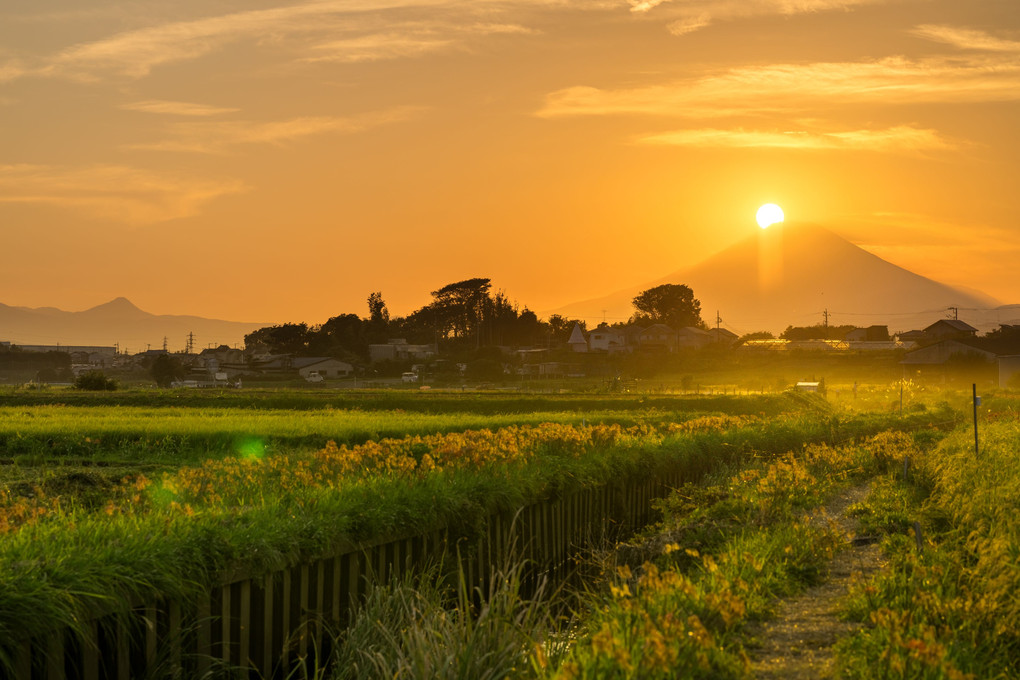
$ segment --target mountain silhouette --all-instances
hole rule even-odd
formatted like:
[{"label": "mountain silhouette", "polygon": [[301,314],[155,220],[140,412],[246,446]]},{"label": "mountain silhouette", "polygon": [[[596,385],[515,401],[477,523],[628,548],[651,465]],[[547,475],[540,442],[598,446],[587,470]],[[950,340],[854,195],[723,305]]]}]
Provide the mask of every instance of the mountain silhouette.
[{"label": "mountain silhouette", "polygon": [[17,307],[0,304],[0,340],[20,345],[68,345],[119,346],[121,350],[135,353],[149,348],[162,348],[165,337],[170,351],[184,349],[189,332],[194,334],[196,351],[211,345],[241,345],[245,334],[269,324],[226,321],[186,315],[155,315],[141,310],[126,298],[120,297],[108,302],[80,312],[69,312],[50,307],[35,308]]},{"label": "mountain silhouette", "polygon": [[787,222],[769,227],[687,269],[680,270],[656,280],[619,291],[605,297],[567,305],[553,312],[595,323],[603,318],[621,321],[634,313],[632,298],[641,291],[665,283],[687,284],[702,303],[702,318],[713,327],[717,310],[723,319],[723,326],[740,333],[762,330],[780,331],[789,325],[812,325],[823,322],[823,312],[829,311],[829,325],[887,324],[892,331],[923,327],[945,316],[948,308],[958,307],[961,319],[967,320],[967,309],[984,319],[988,310],[1002,303],[974,290],[963,291],[922,276],[888,262],[824,228],[812,224]]}]

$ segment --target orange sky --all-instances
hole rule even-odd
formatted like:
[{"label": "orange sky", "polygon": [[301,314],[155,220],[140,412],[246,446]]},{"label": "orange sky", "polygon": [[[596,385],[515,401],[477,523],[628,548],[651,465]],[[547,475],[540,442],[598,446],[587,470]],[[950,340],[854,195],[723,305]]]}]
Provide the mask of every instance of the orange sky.
[{"label": "orange sky", "polygon": [[474,0],[323,0],[319,2],[159,0],[54,1],[0,5],[0,303],[79,310],[125,295],[146,311],[240,320],[320,322],[342,312],[366,313],[368,292],[380,290],[395,315],[427,303],[430,291],[455,280],[484,275],[518,302],[540,311],[659,278],[753,233],[756,207],[774,201],[791,217],[824,225],[890,261],[944,282],[975,287],[1005,302],[1020,303],[1020,277],[1014,273],[1020,252],[1020,7],[1015,0]]}]

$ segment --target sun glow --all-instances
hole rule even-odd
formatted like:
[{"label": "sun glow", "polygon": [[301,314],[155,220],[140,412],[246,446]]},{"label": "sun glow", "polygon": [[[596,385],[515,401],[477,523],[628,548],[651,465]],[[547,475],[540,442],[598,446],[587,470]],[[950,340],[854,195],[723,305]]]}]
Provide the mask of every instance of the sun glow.
[{"label": "sun glow", "polygon": [[782,209],[776,204],[769,203],[761,206],[756,213],[756,220],[759,226],[764,229],[775,223],[783,222],[785,217]]}]

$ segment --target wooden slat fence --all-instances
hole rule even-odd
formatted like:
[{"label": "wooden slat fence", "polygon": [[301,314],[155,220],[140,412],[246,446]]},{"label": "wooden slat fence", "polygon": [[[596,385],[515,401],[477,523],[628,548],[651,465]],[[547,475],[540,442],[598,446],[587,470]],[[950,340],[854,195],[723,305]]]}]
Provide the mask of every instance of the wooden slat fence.
[{"label": "wooden slat fence", "polygon": [[199,677],[222,667],[255,678],[283,677],[298,659],[329,649],[330,631],[340,630],[350,614],[351,603],[362,599],[373,581],[385,581],[438,560],[460,557],[468,588],[486,589],[493,567],[501,565],[508,556],[526,559],[532,568],[525,575],[525,587],[545,577],[555,584],[571,573],[570,557],[596,540],[621,536],[654,520],[651,501],[682,485],[687,475],[677,473],[624,485],[607,485],[525,506],[517,512],[488,516],[482,536],[469,540],[455,538],[445,529],[371,544],[255,578],[238,578],[213,589],[191,607],[170,601],[153,602],[90,622],[83,640],[66,630],[42,640],[24,641],[17,646],[15,680],[126,680],[143,676]]}]

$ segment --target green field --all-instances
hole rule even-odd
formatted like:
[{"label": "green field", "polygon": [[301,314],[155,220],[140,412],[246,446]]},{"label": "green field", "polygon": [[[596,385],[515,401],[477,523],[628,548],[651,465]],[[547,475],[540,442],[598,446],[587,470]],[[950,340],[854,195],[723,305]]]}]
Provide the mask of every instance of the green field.
[{"label": "green field", "polygon": [[[602,583],[608,600],[595,599],[594,610],[630,603],[618,593],[644,587],[676,607],[697,612],[715,651],[675,649],[669,667],[660,656],[645,659],[670,676],[687,656],[710,677],[740,676],[745,624],[770,616],[771,601],[824,576],[825,562],[838,547],[830,534],[803,532],[797,516],[850,483],[873,479],[875,496],[859,514],[888,536],[888,549],[895,558],[916,515],[934,542],[946,535],[942,572],[961,568],[954,582],[973,577],[966,550],[998,551],[980,577],[1003,580],[994,592],[1005,603],[1013,583],[1008,559],[1018,544],[1008,505],[998,501],[1015,478],[999,474],[1016,455],[1018,397],[1010,393],[988,394],[978,416],[991,435],[984,445],[996,471],[965,464],[969,395],[905,383],[822,396],[791,392],[765,395],[557,394],[265,391],[213,393],[135,390],[93,395],[68,390],[14,391],[0,395],[0,640],[77,625],[95,614],[162,594],[186,601],[227,573],[262,574],[345,545],[444,526],[467,532],[487,515],[584,488],[678,470],[698,482],[677,499],[662,506],[666,523],[683,538],[649,571]],[[580,607],[574,628],[581,637],[545,659],[526,661],[535,677],[567,677],[573,667],[584,677],[631,677],[607,662],[604,630],[617,622]],[[947,668],[1005,667],[1014,643],[958,659],[952,653],[978,641],[974,636],[946,647]],[[872,652],[886,640],[879,631],[843,646],[846,668],[868,669]],[[748,569],[742,554],[754,565],[775,560],[776,545],[790,545],[803,564],[794,570]],[[898,480],[896,458],[906,451],[917,461],[916,475]],[[880,586],[894,602],[911,583],[892,576]],[[847,616],[868,617],[883,607],[857,599]],[[721,591],[740,598],[742,614],[719,610]],[[997,603],[984,612],[984,625],[1014,611]],[[705,579],[713,565],[733,564],[734,574]],[[936,624],[921,623],[920,635],[943,636]],[[663,588],[663,577],[686,594],[678,600]],[[979,578],[957,597],[967,599],[981,587]],[[980,510],[958,504],[973,491]],[[633,660],[648,651],[627,646],[626,657]],[[647,605],[664,616],[663,603],[654,598]],[[991,526],[987,543],[974,543]],[[935,606],[930,616],[948,616]]]}]

